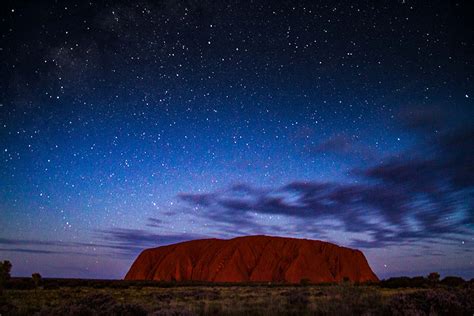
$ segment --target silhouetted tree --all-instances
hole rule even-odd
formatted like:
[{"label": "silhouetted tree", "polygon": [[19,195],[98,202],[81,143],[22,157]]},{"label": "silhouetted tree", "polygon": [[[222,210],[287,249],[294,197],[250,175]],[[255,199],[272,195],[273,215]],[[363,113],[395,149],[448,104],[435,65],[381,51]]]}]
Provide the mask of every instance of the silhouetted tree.
[{"label": "silhouetted tree", "polygon": [[433,272],[429,274],[427,278],[428,278],[428,280],[432,283],[438,283],[440,279],[440,274],[436,272]]},{"label": "silhouetted tree", "polygon": [[8,281],[10,278],[10,274],[12,266],[12,264],[7,260],[6,260],[0,263],[0,276],[2,279],[3,280]]},{"label": "silhouetted tree", "polygon": [[38,273],[33,273],[32,275],[32,279],[35,285],[35,288],[38,288],[41,283],[42,279],[41,275]]},{"label": "silhouetted tree", "polygon": [[2,292],[6,282],[10,279],[10,273],[12,266],[11,262],[7,260],[0,263],[0,295]]}]

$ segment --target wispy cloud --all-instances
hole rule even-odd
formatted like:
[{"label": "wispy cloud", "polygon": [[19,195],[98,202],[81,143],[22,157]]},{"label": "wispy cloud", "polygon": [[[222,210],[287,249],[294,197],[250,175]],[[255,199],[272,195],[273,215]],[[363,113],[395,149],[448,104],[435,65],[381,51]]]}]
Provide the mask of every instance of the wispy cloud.
[{"label": "wispy cloud", "polygon": [[[473,234],[474,214],[473,196],[474,176],[474,133],[472,129],[466,129],[441,134],[428,143],[424,143],[417,156],[396,156],[383,163],[354,171],[358,181],[351,184],[343,183],[329,183],[313,181],[295,181],[279,187],[261,189],[244,184],[213,192],[196,194],[184,193],[179,195],[180,200],[191,207],[200,209],[203,216],[218,223],[223,223],[236,227],[253,227],[258,225],[253,218],[253,214],[288,216],[306,223],[302,228],[312,232],[316,230],[324,232],[324,227],[318,223],[329,220],[340,226],[341,230],[350,233],[364,233],[368,238],[353,238],[351,242],[355,246],[368,248],[407,243],[434,239],[447,240]],[[340,143],[335,148],[347,150]],[[333,146],[326,142],[325,150]]]},{"label": "wispy cloud", "polygon": [[61,253],[61,252],[50,250],[35,249],[19,248],[0,248],[0,251],[7,252],[16,252],[23,253],[42,254],[56,254]]},{"label": "wispy cloud", "polygon": [[[293,181],[277,187],[256,187],[245,182],[218,190],[204,193],[180,193],[177,197],[183,210],[191,210],[211,227],[214,231],[207,236],[191,233],[171,233],[166,231],[167,223],[165,218],[148,218],[147,229],[114,228],[96,231],[96,242],[92,243],[0,238],[1,251],[40,253],[65,253],[72,251],[87,254],[91,248],[100,248],[104,251],[131,258],[144,249],[198,238],[221,237],[246,233],[276,233],[286,235],[296,231],[300,235],[326,237],[332,232],[337,231],[348,234],[348,245],[363,248],[378,248],[394,245],[422,244],[435,240],[440,244],[458,244],[459,239],[467,239],[467,235],[474,237],[474,207],[473,203],[474,183],[474,129],[460,129],[436,133],[434,138],[423,138],[418,148],[390,158],[381,163],[353,170],[353,181],[349,183],[310,181]],[[333,139],[322,143],[320,150],[340,150],[350,152],[348,147]],[[258,216],[286,217],[292,220],[284,227],[265,220],[258,220]],[[431,129],[421,127],[425,124],[432,124],[433,119],[416,119],[416,128],[424,133]]]},{"label": "wispy cloud", "polygon": [[[73,242],[51,241],[41,240],[19,239],[0,238],[0,244],[6,247],[0,248],[0,252],[18,252],[36,254],[71,254],[89,256],[97,256],[96,249],[101,249],[100,254],[108,253],[112,254],[119,255],[125,258],[133,258],[145,248],[161,246],[191,239],[202,238],[202,236],[191,234],[162,234],[154,233],[146,230],[134,229],[117,228],[112,229],[96,231],[97,243]],[[156,223],[155,219],[151,218],[149,223]]]},{"label": "wispy cloud", "polygon": [[192,239],[202,238],[203,237],[195,234],[181,233],[183,234],[175,233],[177,234],[154,233],[146,230],[136,229],[114,228],[115,229],[101,230],[97,232],[98,238],[104,241],[108,247],[120,250],[126,255],[135,255],[146,248],[155,247],[175,243]]}]

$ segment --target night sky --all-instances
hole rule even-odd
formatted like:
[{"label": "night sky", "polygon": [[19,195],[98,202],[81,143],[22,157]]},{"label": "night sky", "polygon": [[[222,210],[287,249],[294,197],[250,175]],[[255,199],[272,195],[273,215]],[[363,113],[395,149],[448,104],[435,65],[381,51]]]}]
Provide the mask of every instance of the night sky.
[{"label": "night sky", "polygon": [[12,261],[14,276],[29,276],[36,271],[47,277],[122,278],[141,249],[197,238],[224,238],[260,234],[318,239],[361,249],[378,276],[425,275],[431,271],[474,278],[474,38],[474,9],[471,1],[249,1],[113,1],[2,1],[0,28],[0,259]]}]

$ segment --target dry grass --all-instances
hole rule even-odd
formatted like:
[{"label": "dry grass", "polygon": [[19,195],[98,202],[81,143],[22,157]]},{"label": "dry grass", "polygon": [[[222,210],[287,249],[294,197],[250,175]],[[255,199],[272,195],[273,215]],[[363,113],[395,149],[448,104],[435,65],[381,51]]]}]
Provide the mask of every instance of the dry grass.
[{"label": "dry grass", "polygon": [[[52,289],[24,290],[7,289],[4,293],[3,303],[0,302],[0,315],[29,315],[37,313],[43,315],[66,314],[70,316],[75,315],[238,315],[377,315],[398,314],[406,307],[390,305],[394,298],[398,305],[404,304],[413,311],[419,304],[410,302],[412,296],[418,300],[423,300],[423,292],[448,291],[444,289],[384,289],[377,286],[353,286],[348,284],[325,286],[306,286],[302,287],[288,286],[180,286],[170,287],[132,286],[128,288],[96,288],[83,286]],[[471,288],[457,289],[461,298],[451,297],[450,301],[433,304],[448,304],[448,308],[455,308],[455,314],[460,311],[472,314],[472,298],[474,293]],[[437,301],[445,294],[426,296]],[[420,310],[427,307],[421,305]]]}]

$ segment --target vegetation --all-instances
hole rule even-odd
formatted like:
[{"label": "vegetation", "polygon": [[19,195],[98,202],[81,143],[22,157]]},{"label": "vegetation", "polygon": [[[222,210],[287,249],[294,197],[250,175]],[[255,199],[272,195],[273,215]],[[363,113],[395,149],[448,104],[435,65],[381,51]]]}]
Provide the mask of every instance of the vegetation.
[{"label": "vegetation", "polygon": [[454,276],[446,276],[441,282],[442,285],[454,287],[459,286],[461,286],[466,283],[465,282],[462,278]]},{"label": "vegetation", "polygon": [[0,262],[0,294],[2,294],[2,292],[6,284],[10,279],[10,273],[12,266],[12,264],[8,261],[2,261],[4,262]]},{"label": "vegetation", "polygon": [[[353,284],[347,280],[337,284],[310,284],[309,280],[301,280],[300,284],[259,283],[237,284],[194,282],[181,283],[171,282],[107,280],[54,279],[43,279],[39,273],[33,273],[31,278],[10,278],[11,263],[5,260],[0,265],[1,286],[5,289],[0,298],[0,315],[131,315],[304,315],[474,315],[474,279],[468,282],[458,277],[447,277],[440,281],[439,274],[432,273],[426,277],[407,277],[393,278],[370,284]],[[36,291],[41,284],[43,291]]]},{"label": "vegetation", "polygon": [[455,287],[462,286],[474,285],[474,279],[467,281],[459,277],[451,276],[446,277],[440,281],[438,276],[434,277],[430,275],[425,278],[421,276],[413,277],[402,277],[388,278],[390,279],[380,281],[377,285],[383,288],[390,288],[394,289],[401,288],[429,288],[439,286]]},{"label": "vegetation", "polygon": [[440,274],[436,272],[433,272],[429,274],[428,277],[427,277],[430,282],[435,283],[439,282],[440,278]]},{"label": "vegetation", "polygon": [[[3,300],[0,304],[0,315],[185,315],[381,315],[472,315],[474,311],[474,282],[467,282],[458,278],[446,278],[435,284],[426,278],[395,278],[369,285],[360,285],[343,282],[339,284],[313,285],[306,283],[293,285],[283,284],[253,283],[241,285],[232,284],[186,283],[58,279],[42,279],[42,291],[35,291],[35,284],[32,278],[13,278],[7,282]],[[412,286],[420,283],[421,279],[425,280],[421,287]],[[396,287],[397,282],[404,287]]]},{"label": "vegetation", "polygon": [[33,273],[32,275],[32,279],[36,289],[39,288],[40,285],[42,281],[42,278],[40,274],[38,273]]}]

